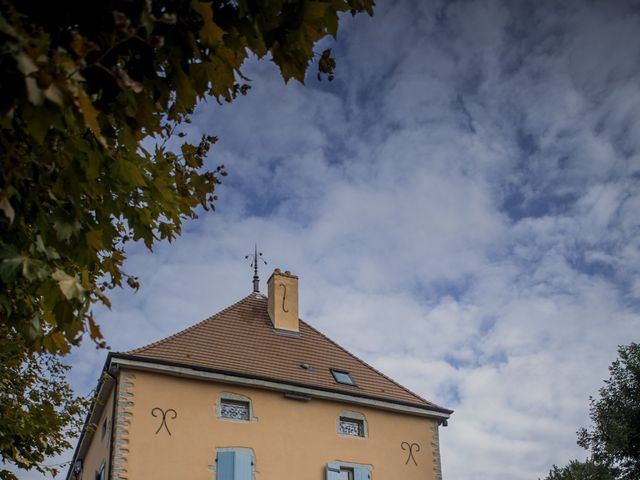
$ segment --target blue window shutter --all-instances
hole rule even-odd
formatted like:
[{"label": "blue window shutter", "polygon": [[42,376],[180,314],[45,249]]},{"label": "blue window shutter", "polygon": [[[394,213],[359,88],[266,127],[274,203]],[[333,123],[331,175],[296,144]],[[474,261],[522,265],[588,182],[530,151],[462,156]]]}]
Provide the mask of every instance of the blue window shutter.
[{"label": "blue window shutter", "polygon": [[354,480],[369,480],[369,469],[360,467],[356,467],[355,469],[354,467]]},{"label": "blue window shutter", "polygon": [[234,476],[235,464],[235,460],[236,452],[232,451],[220,451],[217,453],[216,476],[216,480],[237,480]]},{"label": "blue window shutter", "polygon": [[253,457],[250,453],[238,451],[239,452],[235,452],[235,475],[234,480],[252,480],[252,475]]},{"label": "blue window shutter", "polygon": [[340,480],[340,465],[338,464],[327,464],[326,471],[326,480]]}]

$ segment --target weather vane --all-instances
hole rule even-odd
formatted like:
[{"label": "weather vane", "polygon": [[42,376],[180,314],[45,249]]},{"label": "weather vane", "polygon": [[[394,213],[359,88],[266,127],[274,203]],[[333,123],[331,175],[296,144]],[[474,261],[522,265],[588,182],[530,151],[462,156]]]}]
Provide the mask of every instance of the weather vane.
[{"label": "weather vane", "polygon": [[253,292],[259,293],[259,287],[258,266],[260,261],[267,265],[267,263],[262,257],[262,252],[257,252],[257,243],[254,246],[254,253],[245,255],[245,259],[248,259],[252,257],[251,266],[254,270],[253,283]]}]

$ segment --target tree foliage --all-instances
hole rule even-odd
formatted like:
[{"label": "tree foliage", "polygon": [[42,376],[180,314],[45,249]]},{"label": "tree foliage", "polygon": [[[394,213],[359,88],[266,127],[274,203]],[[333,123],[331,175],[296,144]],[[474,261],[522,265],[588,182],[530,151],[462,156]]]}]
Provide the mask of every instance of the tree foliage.
[{"label": "tree foliage", "polygon": [[615,480],[613,473],[607,466],[597,464],[590,460],[583,462],[573,460],[567,465],[561,468],[554,465],[544,480]]},{"label": "tree foliage", "polygon": [[208,132],[196,141],[185,141],[184,127],[198,102],[208,98],[229,102],[249,91],[249,81],[242,73],[243,62],[251,56],[270,58],[278,67],[285,82],[294,79],[303,82],[310,63],[317,60],[318,77],[333,78],[335,63],[330,50],[314,53],[314,45],[327,35],[336,37],[340,12],[372,14],[374,0],[121,0],[81,1],[0,0],[0,343],[2,359],[0,366],[0,452],[2,459],[24,468],[42,468],[41,459],[66,447],[66,431],[79,417],[79,403],[64,380],[65,369],[54,356],[67,353],[87,331],[92,339],[103,346],[101,332],[92,315],[93,304],[109,305],[108,292],[118,286],[139,287],[136,277],[122,270],[128,242],[140,241],[150,249],[158,242],[179,237],[184,220],[196,218],[198,209],[213,209],[216,201],[216,187],[226,173],[224,167],[206,168],[205,161],[216,138]]},{"label": "tree foliage", "polygon": [[[216,137],[204,134],[199,141],[170,148],[198,101],[210,96],[219,101],[231,101],[249,88],[241,68],[248,56],[271,57],[286,81],[293,79],[303,82],[317,42],[327,35],[336,36],[340,12],[372,12],[373,0],[107,0],[96,2],[61,0],[55,2],[0,0],[0,322],[22,337],[29,350],[66,353],[87,330],[96,342],[102,338],[90,309],[97,301],[109,307],[108,290],[120,285],[139,286],[135,277],[122,271],[127,241],[142,241],[150,250],[158,240],[171,240],[180,234],[183,220],[196,217],[197,208],[214,208],[215,190],[225,172],[223,165],[208,171],[203,164]],[[317,55],[319,73],[332,79],[335,63],[329,50]],[[145,148],[141,142],[146,138],[155,138],[155,146]]]},{"label": "tree foliage", "polygon": [[[42,464],[46,457],[58,454],[70,447],[70,439],[74,437],[82,426],[82,416],[87,405],[84,399],[74,396],[65,379],[65,374],[68,367],[60,363],[55,355],[28,353],[17,338],[5,334],[0,337],[0,417],[2,424],[0,431],[0,453],[3,463],[9,463],[26,470],[34,469],[43,473],[56,474],[56,467]],[[17,480],[16,476],[8,470],[0,468],[0,478],[7,480]]]},{"label": "tree foliage", "polygon": [[600,399],[590,398],[590,415],[593,425],[590,429],[583,429],[578,432],[578,444],[590,450],[594,461],[612,468],[616,474],[616,478],[622,480],[636,480],[640,478],[640,344],[634,343],[627,346],[621,346],[618,351],[619,356],[609,368],[610,377],[599,391]]}]

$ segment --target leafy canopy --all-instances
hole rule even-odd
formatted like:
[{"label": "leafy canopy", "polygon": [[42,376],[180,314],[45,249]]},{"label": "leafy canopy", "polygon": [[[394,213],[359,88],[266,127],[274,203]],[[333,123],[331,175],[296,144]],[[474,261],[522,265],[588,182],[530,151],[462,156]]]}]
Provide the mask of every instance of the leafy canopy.
[{"label": "leafy canopy", "polygon": [[[0,323],[22,339],[27,350],[64,353],[77,343],[86,330],[97,343],[102,337],[90,309],[97,301],[109,307],[108,290],[126,284],[137,289],[137,279],[122,270],[127,241],[142,241],[150,250],[157,240],[171,240],[180,234],[183,220],[196,217],[196,208],[214,209],[215,190],[225,172],[223,165],[209,171],[203,166],[215,136],[205,135],[195,144],[184,142],[177,150],[168,149],[169,139],[185,136],[180,130],[199,101],[210,95],[218,101],[231,101],[249,88],[240,68],[249,56],[269,57],[279,68],[284,80],[303,81],[310,62],[317,56],[319,74],[332,79],[335,65],[330,49],[316,56],[312,48],[323,36],[337,36],[339,12],[372,12],[374,0],[130,0],[78,1],[0,0]],[[141,140],[155,138],[155,148],[143,148]]]},{"label": "leafy canopy", "polygon": [[590,398],[590,415],[593,425],[590,429],[583,429],[578,432],[578,445],[591,450],[593,461],[611,467],[619,480],[637,480],[640,476],[640,344],[632,343],[618,348],[619,358],[615,360],[609,368],[610,377],[599,391],[600,399]]},{"label": "leafy canopy", "polygon": [[[70,439],[76,436],[82,425],[82,415],[86,410],[87,402],[83,399],[74,396],[65,379],[65,375],[68,367],[60,363],[56,356],[49,354],[29,354],[18,339],[9,335],[1,335],[0,340],[0,417],[2,424],[0,431],[0,455],[4,463],[10,462],[22,469],[34,469],[40,472],[56,475],[57,467],[42,464],[46,457],[62,453],[66,449],[70,448]],[[0,466],[0,478],[6,480],[17,480],[17,476]]]},{"label": "leafy canopy", "polygon": [[607,466],[596,464],[590,460],[583,462],[573,460],[567,465],[561,468],[554,465],[544,480],[616,480],[611,470]]},{"label": "leafy canopy", "polygon": [[600,399],[590,398],[590,417],[593,423],[591,428],[578,430],[578,444],[591,452],[590,459],[584,462],[572,461],[565,467],[559,468],[554,465],[545,480],[636,480],[640,478],[640,344],[633,343],[618,348],[619,357],[609,367],[610,377],[599,391]]}]

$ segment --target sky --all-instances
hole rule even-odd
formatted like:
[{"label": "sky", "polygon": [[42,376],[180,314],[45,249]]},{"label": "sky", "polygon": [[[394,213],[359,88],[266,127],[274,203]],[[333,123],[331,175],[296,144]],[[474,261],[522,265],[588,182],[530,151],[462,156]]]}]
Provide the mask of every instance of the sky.
[{"label": "sky", "polygon": [[[285,85],[272,62],[251,60],[244,67],[253,87],[248,95],[222,107],[211,100],[199,106],[186,133],[193,139],[206,132],[220,139],[209,155],[209,167],[224,164],[229,173],[220,189],[217,210],[187,224],[181,239],[146,252],[142,246],[131,247],[125,271],[140,277],[140,291],[122,290],[112,292],[113,309],[95,312],[112,350],[125,351],[164,337],[206,318],[250,293],[252,272],[244,257],[256,242],[268,263],[261,271],[262,292],[272,268],[287,269],[300,276],[300,317],[371,364],[429,400],[455,410],[447,427],[441,429],[442,466],[445,480],[537,480],[554,465],[587,455],[576,443],[576,430],[588,424],[589,395],[596,396],[620,345],[640,340],[640,74],[640,1],[433,1],[379,1],[374,18],[342,16],[338,41],[324,41],[316,51],[332,46],[338,63],[334,82],[318,82],[311,71],[305,86],[294,82]],[[80,393],[92,390],[107,353],[87,341],[67,359],[72,363],[71,381]]]}]

